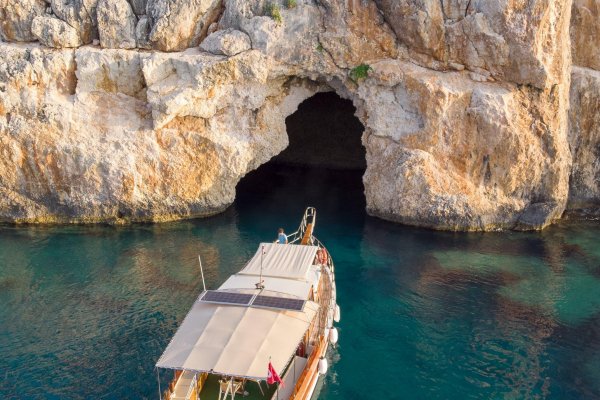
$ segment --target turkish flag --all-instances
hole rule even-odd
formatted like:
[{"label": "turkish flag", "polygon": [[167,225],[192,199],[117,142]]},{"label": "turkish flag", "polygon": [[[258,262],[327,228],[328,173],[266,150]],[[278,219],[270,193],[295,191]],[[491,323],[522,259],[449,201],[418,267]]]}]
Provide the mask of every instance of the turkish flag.
[{"label": "turkish flag", "polygon": [[280,383],[283,388],[283,383],[281,379],[273,367],[271,362],[269,362],[268,368],[268,372],[267,383],[270,385],[276,382]]}]

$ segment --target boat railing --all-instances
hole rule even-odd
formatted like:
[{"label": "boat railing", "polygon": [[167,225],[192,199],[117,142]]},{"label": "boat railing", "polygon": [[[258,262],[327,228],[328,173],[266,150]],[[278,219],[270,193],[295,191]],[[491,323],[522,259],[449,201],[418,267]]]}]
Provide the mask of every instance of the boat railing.
[{"label": "boat railing", "polygon": [[316,209],[313,207],[307,207],[299,227],[298,230],[289,235],[288,236],[288,243],[292,244],[298,242],[302,240],[305,234],[307,228],[309,224],[314,224],[316,217]]},{"label": "boat railing", "polygon": [[318,370],[319,357],[322,352],[322,349],[326,342],[326,338],[322,335],[319,342],[313,350],[303,371],[298,379],[294,390],[289,399],[290,400],[301,399],[305,398],[309,390],[312,386],[312,380],[318,378],[317,370]]},{"label": "boat railing", "polygon": [[196,389],[197,385],[197,374],[195,373],[188,389],[185,399],[188,400],[192,399],[192,395],[193,395]]},{"label": "boat railing", "polygon": [[326,262],[325,264],[329,267],[331,272],[333,272],[334,268],[333,261],[331,256],[326,248],[320,240],[314,236],[312,238],[315,245],[325,250],[327,256],[326,258]]}]

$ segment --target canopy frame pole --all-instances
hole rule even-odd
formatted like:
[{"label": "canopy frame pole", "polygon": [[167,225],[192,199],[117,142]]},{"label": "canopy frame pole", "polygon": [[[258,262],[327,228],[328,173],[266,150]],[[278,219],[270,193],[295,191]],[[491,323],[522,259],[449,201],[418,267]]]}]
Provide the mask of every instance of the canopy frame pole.
[{"label": "canopy frame pole", "polygon": [[203,268],[201,260],[201,256],[199,254],[198,257],[200,268],[201,275],[203,287],[203,290],[206,291],[205,281],[203,272]]},{"label": "canopy frame pole", "polygon": [[162,400],[162,393],[161,389],[160,382],[159,368],[156,368],[157,372],[158,392],[159,390],[159,400]]},{"label": "canopy frame pole", "polygon": [[262,277],[263,267],[263,259],[265,252],[265,248],[264,244],[262,245],[261,246],[261,255],[260,268],[259,281],[256,285],[256,288],[260,290],[264,289],[263,281]]},{"label": "canopy frame pole", "polygon": [[262,396],[263,395],[264,397],[264,393],[261,385],[261,381],[259,380],[257,382]]}]

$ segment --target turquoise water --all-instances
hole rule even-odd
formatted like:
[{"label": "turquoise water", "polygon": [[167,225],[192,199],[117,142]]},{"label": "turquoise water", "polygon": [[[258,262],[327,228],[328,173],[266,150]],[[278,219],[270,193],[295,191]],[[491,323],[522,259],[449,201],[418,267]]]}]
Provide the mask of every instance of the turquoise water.
[{"label": "turquoise water", "polygon": [[196,257],[202,255],[208,287],[216,287],[244,264],[261,240],[273,240],[278,226],[294,231],[306,204],[318,207],[317,236],[328,246],[336,263],[338,298],[341,307],[340,342],[330,355],[331,366],[320,392],[320,399],[600,399],[600,223],[560,224],[541,233],[502,233],[480,234],[443,233],[398,226],[365,216],[360,182],[354,172],[329,172],[286,168],[282,171],[267,170],[250,177],[240,186],[238,202],[223,214],[209,219],[127,227],[94,226],[28,227],[0,226],[0,399],[69,399],[158,398],[154,364],[202,287]]}]

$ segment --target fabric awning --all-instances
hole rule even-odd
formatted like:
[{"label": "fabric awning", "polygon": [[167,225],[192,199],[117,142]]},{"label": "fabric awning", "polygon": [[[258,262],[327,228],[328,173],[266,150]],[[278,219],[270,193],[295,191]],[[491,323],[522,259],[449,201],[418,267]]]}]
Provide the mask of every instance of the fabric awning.
[{"label": "fabric awning", "polygon": [[279,277],[291,279],[299,279],[306,280],[311,266],[313,264],[318,247],[314,246],[285,244],[267,243],[262,243],[253,257],[243,269],[238,273],[248,275],[260,275],[261,271],[261,253],[264,245],[264,255],[262,255],[262,275],[268,277]]},{"label": "fabric awning", "polygon": [[[307,275],[307,280],[289,279],[273,277],[263,276],[263,281],[266,291],[283,293],[303,299],[308,299],[312,286],[317,287],[320,275],[320,270],[313,265]],[[255,289],[255,285],[258,281],[258,277],[253,275],[236,274],[231,276],[220,286],[219,290],[250,289]]]},{"label": "fabric awning", "polygon": [[293,354],[319,308],[315,302],[307,301],[302,312],[212,304],[201,302],[197,300],[157,363],[156,367],[210,373],[261,380],[267,379],[267,368],[270,359],[278,373],[282,373],[285,366]]}]

